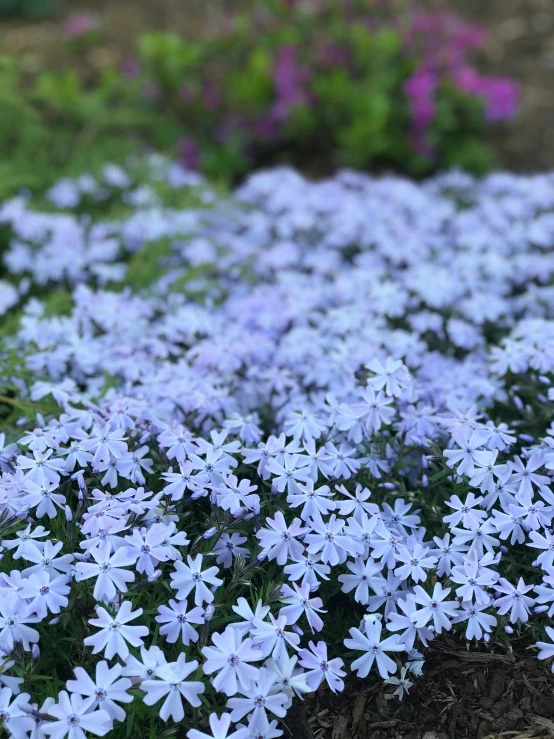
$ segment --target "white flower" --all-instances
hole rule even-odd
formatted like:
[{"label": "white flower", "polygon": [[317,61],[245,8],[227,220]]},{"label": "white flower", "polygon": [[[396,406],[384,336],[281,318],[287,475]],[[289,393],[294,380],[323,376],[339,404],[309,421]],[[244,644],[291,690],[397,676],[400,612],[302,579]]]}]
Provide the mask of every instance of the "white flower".
[{"label": "white flower", "polygon": [[120,702],[129,703],[133,701],[133,696],[126,692],[133,684],[128,678],[120,678],[122,671],[122,666],[117,664],[110,668],[105,660],[96,664],[96,676],[94,682],[82,667],[74,668],[75,680],[67,680],[66,687],[70,693],[74,693],[91,700],[90,709],[100,708],[107,712],[113,720],[124,721],[126,713],[117,703]]},{"label": "white flower", "polygon": [[202,654],[207,658],[202,668],[206,674],[218,673],[213,680],[214,688],[230,696],[234,695],[238,689],[247,690],[251,684],[258,676],[258,669],[248,663],[262,659],[260,651],[254,647],[252,640],[248,638],[243,641],[240,630],[228,626],[222,634],[216,633],[212,635],[213,646],[203,647]]},{"label": "white flower", "polygon": [[216,588],[223,584],[223,580],[217,578],[218,568],[214,566],[202,571],[203,556],[199,553],[195,559],[187,556],[188,565],[178,560],[175,564],[175,570],[171,575],[171,587],[177,590],[177,599],[184,600],[194,589],[195,605],[200,606],[204,603],[212,603],[214,599],[213,593],[208,589],[206,582]]},{"label": "white flower", "polygon": [[118,591],[127,593],[127,583],[135,581],[134,573],[121,568],[135,564],[135,557],[124,547],[119,548],[112,554],[112,547],[109,541],[88,550],[94,562],[78,562],[75,567],[77,581],[84,580],[92,577],[96,578],[93,594],[96,600],[104,600],[108,602],[114,599]]},{"label": "white flower", "polygon": [[100,628],[100,631],[93,635],[85,638],[84,644],[93,647],[93,654],[103,651],[106,658],[111,659],[116,653],[124,660],[129,656],[127,641],[136,648],[143,645],[142,637],[147,636],[149,632],[147,626],[127,626],[128,622],[143,614],[142,607],[132,613],[132,606],[128,601],[124,601],[119,608],[117,615],[113,617],[102,607],[97,607],[98,618],[89,619],[89,623]]},{"label": "white flower", "polygon": [[101,710],[90,711],[91,699],[83,699],[75,693],[70,697],[66,691],[61,691],[58,697],[58,703],[49,707],[48,713],[58,720],[46,724],[42,730],[53,739],[62,739],[66,736],[70,739],[86,739],[85,731],[98,736],[104,736],[113,727],[113,722],[107,711]]},{"label": "white flower", "polygon": [[176,662],[169,663],[155,668],[155,679],[144,680],[141,684],[141,689],[145,691],[144,704],[153,705],[166,695],[165,700],[159,712],[160,717],[166,722],[170,716],[176,722],[181,721],[184,717],[183,699],[195,708],[201,705],[201,701],[197,696],[205,691],[204,683],[197,681],[186,681],[187,677],[197,669],[198,665],[197,661],[186,662],[186,655],[181,653]]}]

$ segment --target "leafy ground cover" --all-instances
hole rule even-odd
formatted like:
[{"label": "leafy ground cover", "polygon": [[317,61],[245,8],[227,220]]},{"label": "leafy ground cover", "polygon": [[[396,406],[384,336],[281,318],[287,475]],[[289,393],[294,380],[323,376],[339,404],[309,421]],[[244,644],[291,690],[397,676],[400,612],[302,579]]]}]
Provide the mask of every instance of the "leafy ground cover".
[{"label": "leafy ground cover", "polygon": [[[20,43],[21,29],[8,32],[6,48],[18,51],[0,59],[0,101],[4,112],[0,124],[0,194],[5,196],[24,186],[39,191],[63,173],[75,176],[84,169],[98,170],[106,160],[123,162],[129,154],[147,147],[180,155],[185,163],[225,182],[235,182],[251,169],[287,161],[313,173],[327,174],[339,166],[396,170],[419,175],[458,165],[475,172],[487,171],[494,162],[494,149],[484,142],[487,131],[514,117],[519,96],[512,80],[480,73],[474,57],[486,38],[482,29],[448,13],[392,13],[382,4],[361,0],[344,5],[329,1],[295,3],[273,0],[269,3],[248,2],[218,13],[191,4],[185,22],[177,10],[161,24],[161,32],[145,28],[126,44],[127,34],[110,36],[110,24],[119,17],[117,8],[105,18],[96,11],[71,14],[65,23],[46,20],[36,33],[55,38],[53,53],[44,52],[45,42],[27,53]],[[114,46],[130,48],[124,59]]]},{"label": "leafy ground cover", "polygon": [[[554,238],[554,177],[495,174],[481,180],[456,172],[417,184],[395,177],[375,178],[349,170],[315,184],[288,168],[255,174],[231,195],[215,190],[197,175],[154,156],[128,172],[109,164],[100,175],[61,180],[39,200],[23,195],[2,204],[3,307],[10,329],[2,338],[1,408],[5,435],[1,457],[0,643],[4,652],[0,716],[14,737],[82,737],[83,731],[116,737],[278,737],[294,720],[303,695],[313,718],[297,725],[335,738],[377,730],[417,737],[406,706],[424,703],[450,652],[465,653],[474,696],[464,719],[434,710],[446,735],[479,736],[531,726],[549,732],[550,662],[552,646],[554,422],[551,246]],[[533,661],[508,720],[487,687],[492,664],[500,664],[513,691],[523,644]],[[346,681],[351,700],[335,703]]]}]

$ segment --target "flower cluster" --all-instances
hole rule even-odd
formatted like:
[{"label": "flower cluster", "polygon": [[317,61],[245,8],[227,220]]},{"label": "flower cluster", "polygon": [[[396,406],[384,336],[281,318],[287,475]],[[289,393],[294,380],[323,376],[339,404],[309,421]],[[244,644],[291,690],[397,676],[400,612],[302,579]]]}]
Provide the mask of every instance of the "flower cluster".
[{"label": "flower cluster", "polygon": [[[18,330],[1,351],[21,357],[1,379],[16,410],[0,442],[0,646],[1,720],[13,737],[134,736],[133,722],[183,723],[190,739],[280,737],[279,723],[295,699],[320,687],[341,691],[347,663],[360,678],[375,673],[401,698],[423,670],[422,648],[443,632],[457,629],[468,641],[493,644],[518,630],[535,638],[541,659],[554,656],[553,629],[544,624],[554,611],[554,389],[553,273],[554,177],[494,175],[480,182],[455,172],[419,185],[344,171],[331,180],[312,184],[289,169],[253,175],[229,201],[203,189],[208,207],[170,210],[130,181],[120,184],[121,198],[133,207],[117,223],[92,220],[82,232],[73,231],[72,250],[83,254],[110,231],[123,266],[127,239],[141,234],[136,251],[163,237],[171,244],[164,274],[143,291],[100,286],[89,254],[86,268],[71,276],[73,304],[68,316],[48,316],[38,298],[28,298]],[[14,234],[4,261],[22,298],[42,278],[35,262],[48,259],[51,280],[62,283],[73,264],[66,250],[51,248],[60,217],[77,224],[72,214],[34,212],[18,199],[2,206]],[[334,625],[343,598],[351,598],[348,632],[337,634]],[[164,175],[176,190],[192,184],[169,167]],[[25,251],[13,263],[27,226]]]}]

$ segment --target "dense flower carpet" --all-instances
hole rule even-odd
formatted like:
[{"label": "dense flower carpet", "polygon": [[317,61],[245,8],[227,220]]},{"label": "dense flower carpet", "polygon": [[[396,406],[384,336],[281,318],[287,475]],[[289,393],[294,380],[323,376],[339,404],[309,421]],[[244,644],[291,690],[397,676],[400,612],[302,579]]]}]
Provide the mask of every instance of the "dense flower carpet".
[{"label": "dense flower carpet", "polygon": [[[377,673],[400,700],[416,680],[425,680],[425,646],[444,631],[458,631],[474,650],[506,650],[513,635],[528,634],[540,660],[554,656],[554,534],[554,386],[554,175],[523,177],[498,172],[480,181],[455,171],[421,183],[344,171],[325,181],[310,182],[291,169],[277,169],[253,175],[231,195],[220,193],[197,176],[163,160],[151,159],[146,180],[111,165],[101,176],[60,181],[40,203],[25,194],[1,205],[4,280],[0,282],[0,309],[15,327],[3,336],[0,358],[3,419],[0,490],[0,720],[14,739],[171,736],[205,739],[272,739],[281,735],[289,706],[324,683],[339,692],[348,669],[362,677]],[[52,294],[66,296],[63,311],[52,310]],[[132,280],[143,257],[148,279]]]}]

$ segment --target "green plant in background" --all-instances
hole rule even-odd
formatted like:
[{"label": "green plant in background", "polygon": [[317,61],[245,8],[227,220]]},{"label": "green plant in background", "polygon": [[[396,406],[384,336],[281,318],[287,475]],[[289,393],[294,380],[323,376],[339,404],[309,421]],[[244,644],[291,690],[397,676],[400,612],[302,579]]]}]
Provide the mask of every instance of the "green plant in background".
[{"label": "green plant in background", "polygon": [[[122,162],[145,146],[179,155],[186,165],[229,183],[255,167],[287,162],[316,175],[344,166],[373,170],[392,169],[418,176],[456,165],[481,174],[491,166],[494,157],[482,141],[486,126],[513,116],[518,96],[511,81],[481,76],[468,62],[468,54],[482,43],[482,32],[445,13],[389,20],[380,8],[362,0],[344,5],[328,0],[306,3],[275,0],[251,3],[248,12],[223,18],[222,28],[192,42],[172,33],[147,33],[139,41],[136,58],[122,69],[108,68],[87,81],[75,71],[43,71],[30,80],[22,73],[17,59],[0,59],[0,198],[23,188],[43,189],[61,176],[89,169],[94,173],[106,160]],[[78,17],[66,23],[65,41],[76,49],[86,35],[86,48],[95,43],[98,19]]]}]

